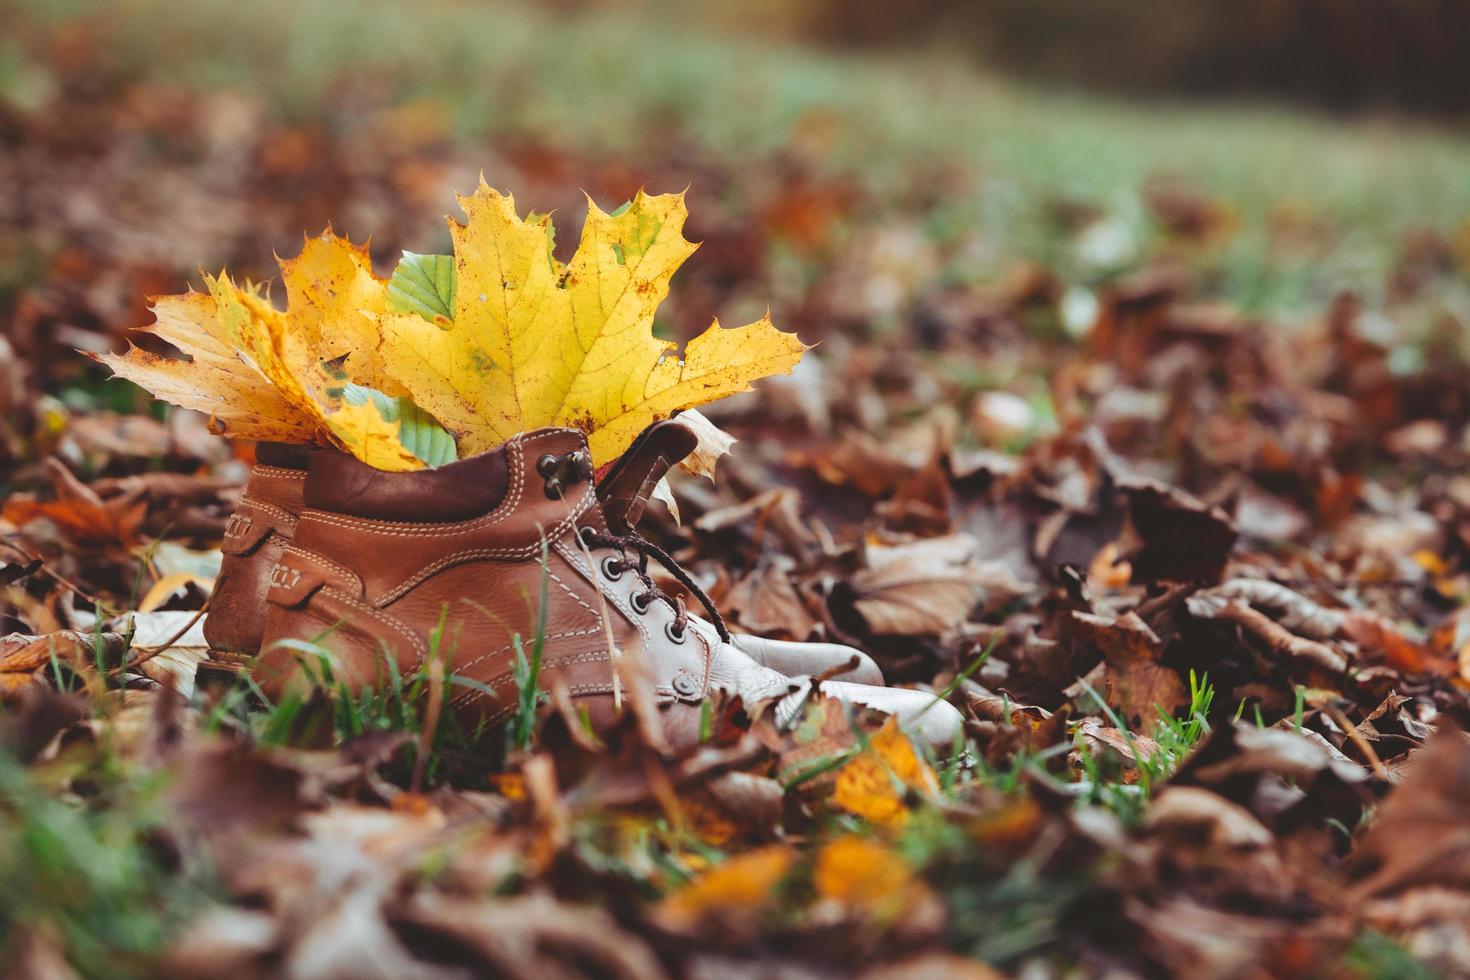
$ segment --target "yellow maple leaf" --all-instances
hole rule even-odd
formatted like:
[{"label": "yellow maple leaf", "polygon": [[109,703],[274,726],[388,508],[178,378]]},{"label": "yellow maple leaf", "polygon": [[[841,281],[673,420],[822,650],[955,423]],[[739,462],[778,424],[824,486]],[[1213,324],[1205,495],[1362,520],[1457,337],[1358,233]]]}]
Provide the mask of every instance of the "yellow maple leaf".
[{"label": "yellow maple leaf", "polygon": [[671,276],[696,248],[681,235],[687,212],[682,194],[651,196],[641,192],[626,208],[608,215],[590,201],[580,246],[565,266],[553,257],[550,217],[519,218],[512,199],[482,183],[474,195],[458,198],[467,221],[450,221],[456,280],[452,319],[396,311],[380,315],[383,364],[417,402],[456,435],[463,456],[490,449],[521,431],[552,425],[577,427],[586,433],[597,465],[617,457],[644,427],[675,412],[745,390],[758,378],[792,370],[806,349],[796,336],[778,331],[767,317],[740,328],[724,329],[716,322],[678,354],[676,345],[652,336],[653,316],[668,291]]},{"label": "yellow maple leaf", "polygon": [[231,436],[301,444],[333,443],[382,470],[416,469],[425,463],[405,446],[401,420],[371,403],[346,404],[341,397],[346,381],[395,397],[403,395],[403,388],[383,368],[374,316],[387,309],[387,282],[373,274],[367,249],[329,231],[306,240],[301,253],[293,259],[279,259],[288,308],[278,311],[252,285],[239,286],[225,273],[204,277],[206,292],[156,298],[154,308],[156,323],[143,329],[169,342],[190,360],[164,358],[134,347],[122,355],[103,355],[99,360],[163,400],[209,414],[221,431]]},{"label": "yellow maple leaf", "polygon": [[894,825],[906,822],[909,812],[905,800],[908,790],[930,796],[939,794],[939,783],[934,771],[918,754],[907,737],[898,726],[896,718],[890,716],[883,726],[870,740],[867,750],[856,756],[838,771],[831,801],[841,808],[878,824]]}]

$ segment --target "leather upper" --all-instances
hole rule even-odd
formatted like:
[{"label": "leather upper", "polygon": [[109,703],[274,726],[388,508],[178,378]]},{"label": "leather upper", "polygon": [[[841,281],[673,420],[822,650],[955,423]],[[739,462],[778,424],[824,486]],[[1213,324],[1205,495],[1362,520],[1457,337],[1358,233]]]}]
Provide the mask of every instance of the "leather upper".
[{"label": "leather upper", "polygon": [[229,518],[221,546],[222,557],[221,568],[203,627],[207,642],[217,654],[253,655],[259,647],[264,627],[263,609],[272,567],[279,561],[284,546],[291,538],[303,501],[306,455],[302,447],[261,444],[256,451],[258,462],[250,474],[235,513]]}]

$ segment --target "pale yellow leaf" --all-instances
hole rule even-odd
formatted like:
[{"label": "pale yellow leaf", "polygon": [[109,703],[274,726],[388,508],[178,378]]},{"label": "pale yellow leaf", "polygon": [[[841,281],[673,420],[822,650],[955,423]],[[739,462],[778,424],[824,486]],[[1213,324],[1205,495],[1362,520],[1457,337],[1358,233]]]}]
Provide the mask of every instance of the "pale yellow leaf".
[{"label": "pale yellow leaf", "polygon": [[137,611],[147,613],[157,610],[174,596],[176,592],[190,584],[196,584],[206,596],[211,592],[215,579],[188,572],[175,572],[163,576],[156,581],[138,602]]},{"label": "pale yellow leaf", "polygon": [[697,410],[689,409],[678,414],[678,422],[693,432],[698,440],[694,451],[678,465],[687,471],[713,480],[716,464],[720,458],[727,454],[737,440],[719,427]]},{"label": "pale yellow leaf", "polygon": [[104,355],[97,358],[120,376],[136,383],[159,398],[210,415],[222,431],[232,436],[286,442],[310,442],[316,426],[313,416],[276,387],[244,357],[221,320],[213,294],[189,293],[157,298],[153,310],[157,322],[140,330],[157,335],[193,359],[189,361],[163,357],[134,347],[122,355]]},{"label": "pale yellow leaf", "polygon": [[650,499],[662,501],[668,509],[676,524],[682,524],[679,507],[667,477],[663,477],[657,482],[650,494]]}]

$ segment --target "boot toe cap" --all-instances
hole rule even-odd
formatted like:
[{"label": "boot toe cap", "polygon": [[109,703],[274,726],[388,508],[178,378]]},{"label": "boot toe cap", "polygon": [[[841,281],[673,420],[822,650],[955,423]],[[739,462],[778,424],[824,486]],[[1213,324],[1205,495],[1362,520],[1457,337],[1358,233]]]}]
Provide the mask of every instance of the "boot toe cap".
[{"label": "boot toe cap", "polygon": [[821,686],[824,692],[855,704],[861,704],[894,715],[907,735],[915,741],[942,752],[950,749],[963,731],[963,716],[957,708],[931,693],[912,689],[879,687],[843,682],[826,682]]},{"label": "boot toe cap", "polygon": [[881,670],[871,656],[850,646],[834,643],[781,641],[743,634],[733,637],[734,645],[761,665],[789,676],[817,676],[852,663],[852,667],[833,675],[833,679],[849,683],[881,686],[884,682]]}]

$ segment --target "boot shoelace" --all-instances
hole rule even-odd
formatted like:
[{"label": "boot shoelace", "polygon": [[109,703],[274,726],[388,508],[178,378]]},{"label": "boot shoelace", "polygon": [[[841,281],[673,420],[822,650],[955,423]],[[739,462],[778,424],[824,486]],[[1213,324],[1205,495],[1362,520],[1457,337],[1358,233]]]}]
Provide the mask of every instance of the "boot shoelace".
[{"label": "boot shoelace", "polygon": [[[730,634],[715,604],[692,578],[666,551],[634,532],[623,535],[604,534],[591,527],[582,527],[579,532],[586,546],[618,549],[619,557],[604,559],[604,572],[614,579],[627,570],[635,571],[645,590],[632,596],[634,604],[640,613],[646,610],[655,598],[668,603],[675,612],[675,619],[670,629],[670,638],[682,643],[688,624],[688,613],[682,596],[670,596],[657,587],[648,573],[648,560],[651,555],[682,585],[702,603],[722,642],[731,643]],[[586,453],[579,450],[560,456],[545,454],[538,460],[537,469],[543,480],[546,497],[560,500],[567,487],[593,478],[591,463]],[[629,552],[637,554],[636,560],[630,560]]]},{"label": "boot shoelace", "polygon": [[[580,533],[588,547],[616,549],[619,556],[604,559],[603,569],[613,579],[630,570],[636,573],[645,590],[632,596],[635,607],[644,612],[655,598],[668,603],[675,612],[675,620],[670,628],[671,638],[681,643],[688,624],[688,613],[682,596],[670,596],[655,584],[648,572],[648,560],[651,556],[702,604],[722,641],[729,643],[731,638],[725,623],[714,603],[692,578],[666,551],[634,532],[624,535],[604,533],[585,526]],[[637,555],[636,559],[630,558],[630,553]]]}]

